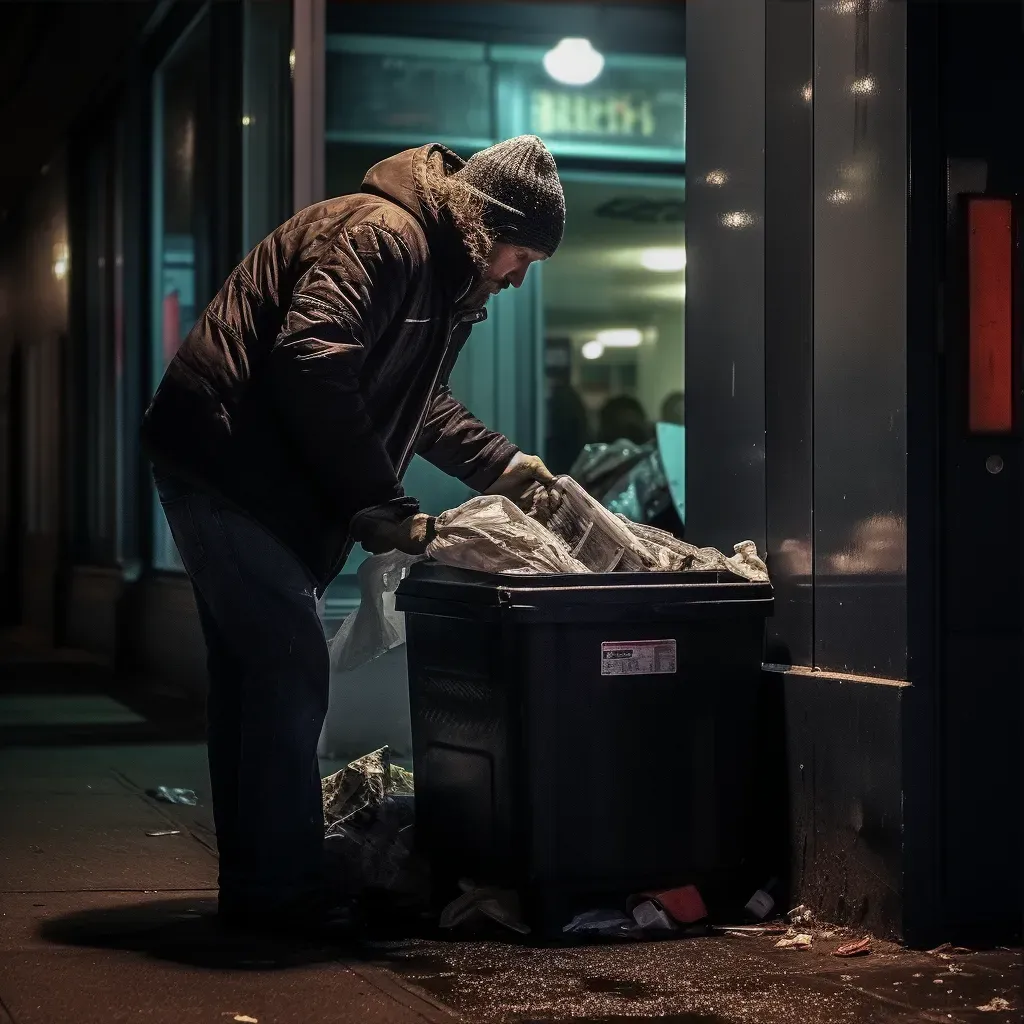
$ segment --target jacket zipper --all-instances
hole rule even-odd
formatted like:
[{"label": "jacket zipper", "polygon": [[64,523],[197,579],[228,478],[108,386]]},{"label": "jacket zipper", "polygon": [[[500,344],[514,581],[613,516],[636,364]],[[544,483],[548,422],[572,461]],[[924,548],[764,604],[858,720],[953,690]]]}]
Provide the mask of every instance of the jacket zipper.
[{"label": "jacket zipper", "polygon": [[414,431],[407,444],[399,465],[398,478],[401,480],[412,458],[416,444],[436,395],[436,389],[447,364],[454,333],[462,324],[481,322],[486,316],[484,309],[476,309],[463,314],[453,320],[449,329],[444,349],[428,393],[427,399]]}]

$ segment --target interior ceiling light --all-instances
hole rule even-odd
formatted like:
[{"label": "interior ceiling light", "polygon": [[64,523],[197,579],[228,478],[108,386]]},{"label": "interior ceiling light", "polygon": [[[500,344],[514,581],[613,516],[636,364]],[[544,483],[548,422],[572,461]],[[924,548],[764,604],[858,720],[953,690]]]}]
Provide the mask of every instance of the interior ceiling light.
[{"label": "interior ceiling light", "polygon": [[675,247],[659,247],[647,248],[642,251],[640,259],[642,266],[648,270],[658,272],[680,272],[686,267],[686,252],[684,246]]},{"label": "interior ceiling light", "polygon": [[585,343],[581,349],[581,353],[585,359],[592,360],[600,358],[604,352],[604,347],[600,341],[592,340]]},{"label": "interior ceiling light", "polygon": [[643,333],[637,328],[618,328],[599,331],[596,336],[596,340],[603,348],[629,348],[638,347],[643,339]]},{"label": "interior ceiling light", "polygon": [[563,84],[578,86],[590,84],[601,74],[605,61],[603,55],[594,48],[588,39],[569,37],[563,39],[543,56],[543,64],[546,71],[553,79]]}]

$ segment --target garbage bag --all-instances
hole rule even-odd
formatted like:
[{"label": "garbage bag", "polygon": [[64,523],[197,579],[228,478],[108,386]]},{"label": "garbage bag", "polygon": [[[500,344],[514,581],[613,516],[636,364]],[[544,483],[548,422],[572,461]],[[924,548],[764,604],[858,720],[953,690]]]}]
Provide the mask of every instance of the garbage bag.
[{"label": "garbage bag", "polygon": [[650,443],[641,446],[625,438],[611,443],[595,443],[585,445],[567,474],[575,479],[589,492],[597,496],[611,490],[616,483],[647,456],[654,446]]},{"label": "garbage bag", "polygon": [[589,571],[587,566],[575,558],[561,540],[537,520],[529,516],[504,496],[493,495],[474,498],[455,509],[443,513],[436,519],[436,538],[427,549],[428,556],[446,565],[494,573],[584,573]]},{"label": "garbage bag", "polygon": [[700,548],[679,539],[669,533],[647,525],[633,523],[620,516],[630,532],[640,539],[657,560],[659,569],[663,571],[726,571],[752,582],[769,582],[769,575],[765,562],[758,556],[756,546],[752,540],[746,540],[734,545],[734,555],[727,557],[717,549],[709,547]]},{"label": "garbage bag", "polygon": [[357,569],[357,579],[360,590],[359,607],[344,620],[329,645],[332,671],[351,671],[406,642],[404,616],[395,611],[394,593],[410,567],[423,558],[394,551],[367,558]]},{"label": "garbage bag", "polygon": [[390,763],[390,752],[386,746],[348,764],[344,769],[322,780],[325,827],[325,856],[334,887],[342,894],[362,898],[372,891],[379,897],[386,895],[391,906],[409,910],[426,910],[430,899],[430,881],[428,865],[415,854],[415,816],[412,774]]}]

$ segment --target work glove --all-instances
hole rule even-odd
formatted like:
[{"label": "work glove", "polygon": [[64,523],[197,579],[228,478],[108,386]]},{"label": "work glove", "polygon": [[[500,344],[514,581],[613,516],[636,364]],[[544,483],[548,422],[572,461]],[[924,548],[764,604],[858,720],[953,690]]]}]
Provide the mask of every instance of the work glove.
[{"label": "work glove", "polygon": [[434,517],[420,513],[397,521],[367,517],[362,524],[359,534],[356,538],[364,549],[371,554],[381,554],[395,550],[414,556],[425,554],[428,546],[436,537],[435,521]]},{"label": "work glove", "polygon": [[558,508],[562,497],[556,486],[554,477],[539,457],[519,452],[515,455],[499,478],[485,493],[489,495],[501,495],[509,498],[520,508],[543,523],[547,522]]}]

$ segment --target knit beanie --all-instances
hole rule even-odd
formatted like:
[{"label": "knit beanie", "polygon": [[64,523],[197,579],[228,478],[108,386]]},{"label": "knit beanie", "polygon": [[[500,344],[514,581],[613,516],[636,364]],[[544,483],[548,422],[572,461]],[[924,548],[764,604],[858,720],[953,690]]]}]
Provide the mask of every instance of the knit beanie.
[{"label": "knit beanie", "polygon": [[552,255],[562,239],[565,222],[564,195],[553,156],[537,136],[523,135],[499,143],[473,155],[455,175],[485,201],[484,221],[496,240],[536,249],[548,256]]}]

